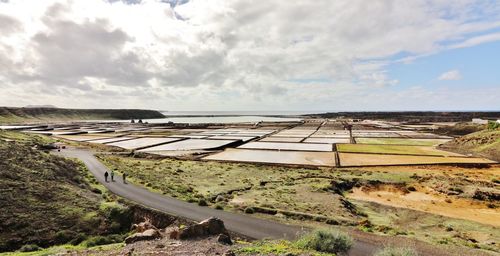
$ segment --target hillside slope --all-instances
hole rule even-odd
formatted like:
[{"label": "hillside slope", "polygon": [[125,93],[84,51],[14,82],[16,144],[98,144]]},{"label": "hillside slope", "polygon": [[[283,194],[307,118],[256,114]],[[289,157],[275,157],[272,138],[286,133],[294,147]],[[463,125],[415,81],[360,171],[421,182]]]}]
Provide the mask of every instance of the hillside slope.
[{"label": "hillside slope", "polygon": [[[0,200],[2,209],[0,213],[0,252],[16,250],[25,245],[31,244],[44,247],[56,244],[72,243],[77,244],[96,235],[108,235],[128,232],[130,221],[130,214],[126,208],[114,203],[108,203],[103,200],[108,196],[96,187],[92,188],[88,180],[87,171],[80,163],[55,156],[36,150],[31,147],[37,141],[30,141],[28,137],[22,142],[6,141],[1,138],[5,136],[4,132],[0,132]],[[116,241],[123,239],[122,235],[106,238]]]},{"label": "hillside slope", "polygon": [[0,107],[0,123],[28,122],[39,121],[71,120],[82,120],[119,119],[145,119],[162,118],[165,116],[158,111],[152,110],[126,109],[73,109],[51,108],[22,108]]},{"label": "hillside slope", "polygon": [[500,161],[500,128],[495,130],[484,130],[453,139],[453,140],[441,146],[443,149],[465,154],[471,154],[488,158],[496,161]]}]

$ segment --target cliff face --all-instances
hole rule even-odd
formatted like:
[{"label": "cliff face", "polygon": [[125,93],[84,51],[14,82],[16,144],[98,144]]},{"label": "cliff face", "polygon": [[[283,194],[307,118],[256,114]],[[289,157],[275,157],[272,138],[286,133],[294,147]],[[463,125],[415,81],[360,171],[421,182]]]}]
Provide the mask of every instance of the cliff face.
[{"label": "cliff face", "polygon": [[24,108],[0,107],[0,123],[17,122],[42,121],[69,120],[78,120],[121,119],[145,119],[162,118],[165,116],[158,111],[152,110],[128,109],[73,109],[51,108]]}]

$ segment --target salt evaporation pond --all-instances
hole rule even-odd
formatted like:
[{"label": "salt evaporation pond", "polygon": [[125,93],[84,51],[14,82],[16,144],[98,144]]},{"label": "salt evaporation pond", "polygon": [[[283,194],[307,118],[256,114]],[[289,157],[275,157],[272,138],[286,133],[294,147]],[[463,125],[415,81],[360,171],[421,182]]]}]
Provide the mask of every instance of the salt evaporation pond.
[{"label": "salt evaporation pond", "polygon": [[211,160],[245,162],[268,163],[299,165],[329,166],[334,166],[335,164],[334,152],[315,152],[293,151],[280,151],[260,150],[238,149],[226,149],[225,151],[208,156],[202,159]]},{"label": "salt evaporation pond", "polygon": [[180,140],[180,138],[158,138],[149,137],[145,138],[141,138],[123,141],[106,144],[109,145],[119,147],[126,149],[137,149],[152,146],[154,146],[165,143],[172,142]]}]

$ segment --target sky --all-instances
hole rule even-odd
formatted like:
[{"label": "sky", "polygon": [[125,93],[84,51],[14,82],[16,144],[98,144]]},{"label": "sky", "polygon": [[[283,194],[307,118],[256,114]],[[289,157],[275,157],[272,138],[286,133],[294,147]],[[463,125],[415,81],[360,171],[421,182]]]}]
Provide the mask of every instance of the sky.
[{"label": "sky", "polygon": [[0,106],[52,105],[69,108],[136,108],[178,111],[346,111],[433,110],[500,110],[500,1],[494,0],[315,0],[276,0],[260,1],[238,0],[43,0],[0,0]]}]

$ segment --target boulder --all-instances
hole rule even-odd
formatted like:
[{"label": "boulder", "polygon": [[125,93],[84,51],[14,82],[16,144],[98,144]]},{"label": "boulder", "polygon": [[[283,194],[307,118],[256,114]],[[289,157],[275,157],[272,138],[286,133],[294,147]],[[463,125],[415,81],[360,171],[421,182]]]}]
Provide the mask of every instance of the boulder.
[{"label": "boulder", "polygon": [[204,237],[214,235],[225,234],[229,236],[228,232],[224,225],[223,221],[214,217],[208,219],[200,222],[200,223],[188,226],[180,229],[178,236],[179,239],[191,239],[200,237]]},{"label": "boulder", "polygon": [[169,239],[178,239],[179,237],[179,231],[178,229],[174,229],[170,231],[169,234]]},{"label": "boulder", "polygon": [[236,256],[236,255],[233,251],[229,250],[227,251],[222,255],[225,256]]},{"label": "boulder", "polygon": [[217,242],[221,244],[228,245],[232,245],[233,243],[230,238],[229,235],[225,234],[220,234],[217,238]]},{"label": "boulder", "polygon": [[150,229],[154,229],[157,230],[157,228],[152,224],[150,219],[148,218],[144,218],[146,219],[142,222],[138,224],[133,224],[132,226],[132,230],[133,230],[140,233]]},{"label": "boulder", "polygon": [[156,239],[161,238],[162,235],[161,234],[157,229],[148,229],[143,232],[134,234],[130,236],[125,239],[125,243],[128,244],[134,243],[138,241],[152,240]]}]

